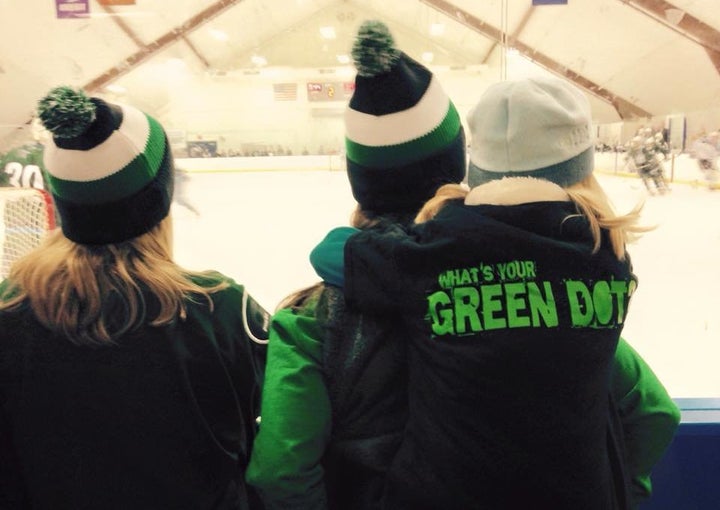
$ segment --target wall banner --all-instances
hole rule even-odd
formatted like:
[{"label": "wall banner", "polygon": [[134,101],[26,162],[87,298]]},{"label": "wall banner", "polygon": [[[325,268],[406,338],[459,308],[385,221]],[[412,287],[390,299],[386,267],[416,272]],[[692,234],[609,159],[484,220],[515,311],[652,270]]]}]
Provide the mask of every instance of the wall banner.
[{"label": "wall banner", "polygon": [[307,98],[309,102],[341,101],[345,101],[351,96],[354,89],[354,82],[307,82]]},{"label": "wall banner", "polygon": [[68,18],[86,18],[89,14],[89,0],[55,0],[57,19]]}]

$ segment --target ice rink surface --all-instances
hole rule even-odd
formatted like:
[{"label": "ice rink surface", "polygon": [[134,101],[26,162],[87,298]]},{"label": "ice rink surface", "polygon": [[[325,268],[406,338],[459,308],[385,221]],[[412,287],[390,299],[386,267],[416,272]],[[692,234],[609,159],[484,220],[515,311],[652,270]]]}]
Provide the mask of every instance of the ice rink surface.
[{"label": "ice rink surface", "polygon": [[[645,200],[643,223],[658,227],[628,247],[640,285],[633,297],[623,335],[647,361],[666,386],[672,397],[720,397],[720,191],[710,191],[702,185],[671,183],[672,192],[664,196],[648,196],[639,179],[597,174],[619,212],[628,211],[638,200]],[[216,269],[239,281],[270,312],[285,295],[319,280],[308,262],[308,254],[331,227],[345,225],[355,205],[345,173],[341,171],[280,171],[276,172],[192,173],[186,195],[200,211],[200,217],[176,204],[172,206],[175,225],[175,256],[180,263],[191,269]]]}]

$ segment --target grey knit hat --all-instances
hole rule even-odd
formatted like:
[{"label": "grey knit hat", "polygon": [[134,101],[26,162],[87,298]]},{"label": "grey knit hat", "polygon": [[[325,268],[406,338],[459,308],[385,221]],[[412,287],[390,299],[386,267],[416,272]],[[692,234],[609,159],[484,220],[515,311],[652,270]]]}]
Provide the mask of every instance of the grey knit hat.
[{"label": "grey knit hat", "polygon": [[505,177],[528,176],[547,180],[564,187],[577,183],[593,172],[594,164],[594,154],[590,105],[584,93],[566,81],[551,77],[535,77],[522,80],[501,82],[489,87],[467,117],[471,136],[468,184],[473,187],[489,181]]}]

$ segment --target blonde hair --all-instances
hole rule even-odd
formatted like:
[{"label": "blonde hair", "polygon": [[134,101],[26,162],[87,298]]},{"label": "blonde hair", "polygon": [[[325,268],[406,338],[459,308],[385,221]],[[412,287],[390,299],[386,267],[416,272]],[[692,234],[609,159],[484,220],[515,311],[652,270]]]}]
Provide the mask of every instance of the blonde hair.
[{"label": "blonde hair", "polygon": [[425,203],[418,213],[415,218],[415,223],[423,223],[431,219],[444,207],[447,202],[457,200],[463,200],[469,192],[469,189],[459,184],[447,184],[442,186],[437,190],[435,195]]},{"label": "blonde hair", "polygon": [[635,240],[643,233],[654,229],[654,226],[642,226],[638,224],[643,206],[643,202],[637,203],[628,213],[621,215],[616,214],[609,198],[595,177],[591,174],[583,180],[565,189],[581,215],[587,218],[594,242],[593,247],[593,253],[597,252],[601,245],[601,229],[606,229],[609,234],[611,245],[616,256],[619,260],[624,260],[626,256],[626,244]]},{"label": "blonde hair", "polygon": [[[593,253],[597,253],[600,248],[602,239],[601,230],[605,228],[608,232],[613,251],[619,260],[624,260],[626,256],[626,244],[636,239],[640,234],[651,230],[656,227],[638,225],[643,204],[639,203],[629,212],[623,215],[616,214],[608,197],[594,176],[591,174],[581,181],[564,189],[578,210],[578,214],[569,216],[582,216],[587,219],[593,239]],[[470,191],[461,185],[453,184],[448,184],[439,188],[435,196],[424,205],[415,218],[416,223],[422,223],[431,219],[450,201],[463,200]]]},{"label": "blonde hair", "polygon": [[[212,311],[213,304],[209,294],[226,288],[228,284],[219,273],[186,271],[172,260],[172,223],[169,215],[149,232],[131,240],[115,244],[101,245],[82,245],[67,239],[59,230],[51,233],[39,247],[14,263],[7,278],[8,286],[0,297],[0,311],[13,310],[29,305],[39,322],[52,331],[63,335],[77,345],[97,345],[111,343],[123,334],[138,328],[147,322],[152,326],[162,326],[186,318],[188,301],[193,301],[198,297],[204,298]],[[148,319],[148,304],[144,299],[149,294],[157,300],[157,316]]]}]

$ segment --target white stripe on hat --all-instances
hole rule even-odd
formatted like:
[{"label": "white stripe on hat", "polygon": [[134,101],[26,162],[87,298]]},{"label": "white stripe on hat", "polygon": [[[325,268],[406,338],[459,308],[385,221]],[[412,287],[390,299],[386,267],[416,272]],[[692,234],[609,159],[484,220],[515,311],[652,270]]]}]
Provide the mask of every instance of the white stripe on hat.
[{"label": "white stripe on hat", "polygon": [[414,140],[429,133],[441,124],[448,112],[450,100],[437,79],[432,76],[426,92],[417,104],[408,109],[380,116],[363,113],[348,107],[345,112],[346,137],[354,142],[368,146],[384,146],[395,145]]},{"label": "white stripe on hat", "polygon": [[115,131],[102,143],[95,147],[88,150],[71,150],[58,148],[51,139],[45,148],[44,161],[51,161],[52,175],[58,178],[71,181],[84,182],[97,180],[108,176],[122,169],[140,154],[144,152],[150,133],[149,123],[144,113],[131,106],[119,105],[123,112],[123,120],[119,128]]}]

